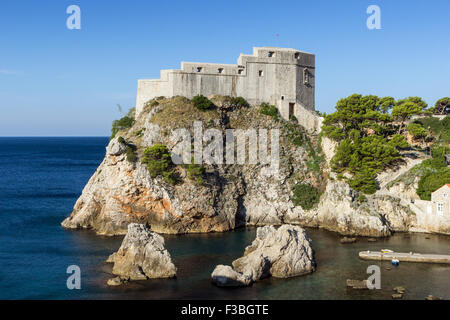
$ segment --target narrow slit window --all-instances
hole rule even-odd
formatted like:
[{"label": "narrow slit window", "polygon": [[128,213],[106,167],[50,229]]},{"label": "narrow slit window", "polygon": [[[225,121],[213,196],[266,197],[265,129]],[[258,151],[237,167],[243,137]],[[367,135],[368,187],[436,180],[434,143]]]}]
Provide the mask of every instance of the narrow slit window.
[{"label": "narrow slit window", "polygon": [[218,68],[218,71],[216,71],[220,74],[222,74],[224,69],[222,68]]},{"label": "narrow slit window", "polygon": [[294,54],[294,58],[298,60],[300,58],[300,54],[301,53],[297,52]]},{"label": "narrow slit window", "polygon": [[238,69],[238,73],[239,75],[243,74],[243,69]]},{"label": "narrow slit window", "polygon": [[275,56],[275,52],[271,51],[268,52],[268,57],[274,57]]},{"label": "narrow slit window", "polygon": [[263,74],[263,70],[259,70],[258,74],[260,76],[258,77],[263,77],[264,73]]},{"label": "narrow slit window", "polygon": [[309,72],[307,68],[304,68],[303,72],[303,76],[304,84],[307,85],[309,84]]},{"label": "narrow slit window", "polygon": [[202,71],[202,67],[197,67],[196,70],[196,72],[201,72]]}]

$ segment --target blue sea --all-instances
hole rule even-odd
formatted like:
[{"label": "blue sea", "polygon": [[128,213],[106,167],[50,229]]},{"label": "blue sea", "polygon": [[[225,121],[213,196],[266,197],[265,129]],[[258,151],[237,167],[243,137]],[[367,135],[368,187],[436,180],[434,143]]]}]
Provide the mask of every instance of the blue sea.
[{"label": "blue sea", "polygon": [[[440,235],[406,234],[399,233],[388,239],[383,239],[373,243],[361,237],[356,244],[343,245],[339,243],[339,236],[331,232],[314,229],[307,230],[313,241],[318,269],[313,274],[292,279],[266,279],[248,288],[229,289],[217,288],[210,283],[210,275],[216,264],[229,264],[243,253],[244,247],[251,243],[255,235],[255,229],[244,229],[220,234],[164,235],[167,248],[171,254],[178,269],[177,279],[140,281],[117,287],[107,287],[106,282],[111,276],[111,266],[105,263],[106,258],[120,246],[122,237],[110,237],[98,236],[91,230],[68,231],[60,226],[61,221],[69,215],[84,186],[104,157],[108,137],[63,137],[59,138],[0,138],[0,299],[272,299],[391,299],[392,288],[401,285],[408,289],[403,299],[423,299],[429,294],[450,300],[450,266],[444,265],[403,263],[395,268],[386,262],[374,263],[380,267],[382,288],[378,290],[352,290],[346,288],[346,279],[367,279],[366,268],[373,263],[358,260],[358,251],[389,248],[397,251],[431,253],[450,253],[450,237]],[[72,265],[80,266],[81,273],[81,289],[68,289],[66,283],[68,277],[67,268]]]}]

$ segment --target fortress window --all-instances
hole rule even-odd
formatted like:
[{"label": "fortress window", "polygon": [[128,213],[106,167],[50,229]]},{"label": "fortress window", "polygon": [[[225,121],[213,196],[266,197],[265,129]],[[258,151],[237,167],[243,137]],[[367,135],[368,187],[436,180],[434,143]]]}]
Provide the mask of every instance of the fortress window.
[{"label": "fortress window", "polygon": [[259,70],[258,74],[260,78],[261,77],[263,76],[263,70]]},{"label": "fortress window", "polygon": [[223,73],[224,68],[223,70],[223,68],[218,68],[218,71],[216,71],[220,74]]},{"label": "fortress window", "polygon": [[197,67],[196,72],[201,72],[202,71],[202,67]]},{"label": "fortress window", "polygon": [[294,58],[297,59],[301,58],[300,57],[300,53],[298,52],[297,52],[294,54]]},{"label": "fortress window", "polygon": [[238,74],[241,75],[242,74],[244,70],[242,69],[238,69]]},{"label": "fortress window", "polygon": [[281,96],[281,100],[284,100],[284,96]]},{"label": "fortress window", "polygon": [[275,54],[275,52],[271,51],[268,52],[268,57],[273,57]]},{"label": "fortress window", "polygon": [[309,72],[307,68],[304,68],[303,72],[303,76],[304,84],[309,84]]}]

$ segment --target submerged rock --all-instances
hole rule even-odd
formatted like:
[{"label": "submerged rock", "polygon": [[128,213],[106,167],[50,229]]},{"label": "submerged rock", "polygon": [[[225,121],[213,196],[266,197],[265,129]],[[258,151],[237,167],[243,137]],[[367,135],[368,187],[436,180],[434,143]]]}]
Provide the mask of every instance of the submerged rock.
[{"label": "submerged rock", "polygon": [[340,239],[340,243],[345,244],[355,243],[357,239],[355,238],[344,237]]},{"label": "submerged rock", "polygon": [[272,226],[261,227],[257,229],[257,235],[252,244],[245,249],[244,256],[232,262],[233,268],[226,266],[217,266],[212,275],[214,284],[221,285],[222,282],[230,285],[234,284],[236,279],[239,285],[247,285],[255,281],[271,276],[279,278],[285,278],[303,275],[313,272],[316,266],[311,241],[303,228],[296,226],[288,225],[284,225],[276,229]]},{"label": "submerged rock", "polygon": [[164,238],[153,232],[148,228],[141,224],[131,223],[128,227],[128,232],[116,254],[111,255],[109,259],[114,262],[112,273],[122,278],[128,278],[131,280],[144,280],[152,278],[171,278],[176,276],[176,268],[171,259],[169,252],[164,248]]},{"label": "submerged rock", "polygon": [[347,279],[346,283],[347,287],[355,289],[368,289],[367,282],[367,280],[359,280]]},{"label": "submerged rock", "polygon": [[240,286],[247,286],[252,283],[252,279],[248,276],[235,271],[232,267],[223,265],[218,265],[216,267],[211,275],[212,283],[218,286],[224,287],[233,286],[233,287]]}]

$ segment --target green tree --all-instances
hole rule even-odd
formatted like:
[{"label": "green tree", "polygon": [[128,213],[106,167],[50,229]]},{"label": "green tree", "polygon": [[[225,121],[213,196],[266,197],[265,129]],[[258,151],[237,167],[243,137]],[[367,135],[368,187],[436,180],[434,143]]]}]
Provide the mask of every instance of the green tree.
[{"label": "green tree", "polygon": [[393,107],[391,115],[402,123],[399,127],[398,133],[401,133],[402,130],[406,121],[412,117],[410,116],[417,115],[418,115],[422,113],[422,106],[419,104],[412,101],[406,101],[397,104]]},{"label": "green tree", "polygon": [[293,198],[292,200],[295,206],[301,206],[305,210],[309,210],[313,208],[315,204],[319,203],[320,196],[316,188],[315,188],[309,184],[300,183],[294,186],[293,193]]},{"label": "green tree", "polygon": [[427,130],[419,123],[410,123],[407,127],[408,132],[416,139],[422,138],[422,139],[426,137],[427,135]]},{"label": "green tree", "polygon": [[142,163],[146,164],[148,168],[151,177],[154,178],[158,176],[162,176],[165,181],[171,184],[176,184],[178,181],[174,169],[175,166],[172,161],[170,152],[166,146],[161,144],[156,144],[151,147],[147,148],[144,152]]},{"label": "green tree", "polygon": [[212,108],[213,108],[214,105],[213,104],[208,98],[202,95],[198,95],[194,97],[191,100],[196,108],[202,111],[208,110]]}]

